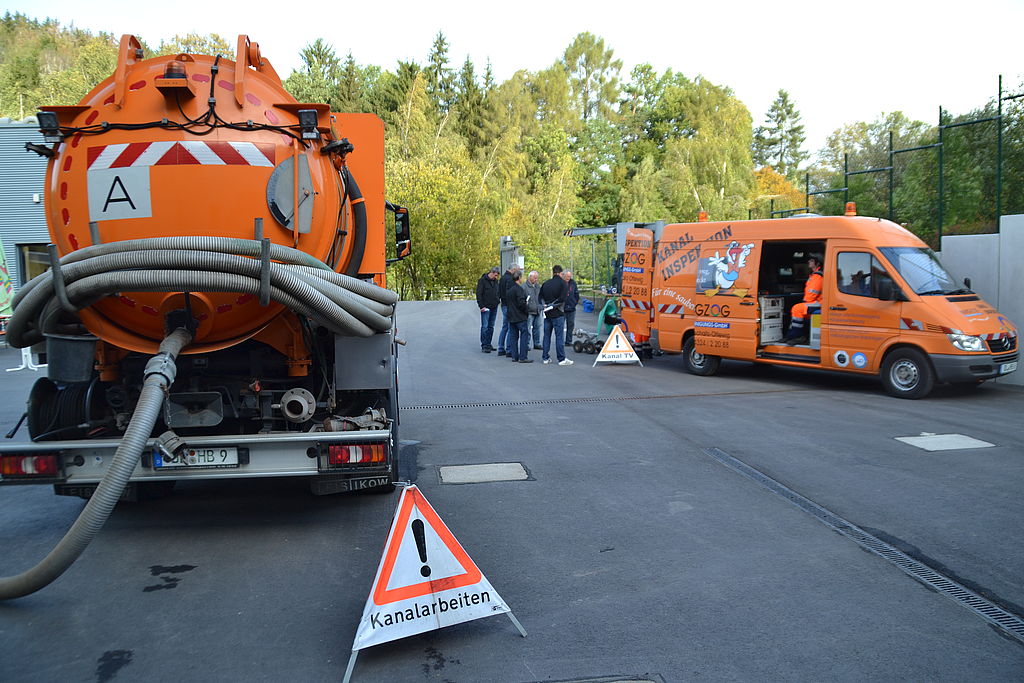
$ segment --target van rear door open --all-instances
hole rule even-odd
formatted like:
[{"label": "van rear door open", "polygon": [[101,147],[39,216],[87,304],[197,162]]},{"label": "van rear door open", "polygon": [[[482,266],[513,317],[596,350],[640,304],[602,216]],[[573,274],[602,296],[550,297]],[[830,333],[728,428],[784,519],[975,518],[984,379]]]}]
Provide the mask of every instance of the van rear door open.
[{"label": "van rear door open", "polygon": [[759,313],[757,290],[758,269],[761,255],[760,240],[707,241],[701,247],[696,273],[693,316],[695,349],[700,353],[733,358],[753,359],[757,349]]}]

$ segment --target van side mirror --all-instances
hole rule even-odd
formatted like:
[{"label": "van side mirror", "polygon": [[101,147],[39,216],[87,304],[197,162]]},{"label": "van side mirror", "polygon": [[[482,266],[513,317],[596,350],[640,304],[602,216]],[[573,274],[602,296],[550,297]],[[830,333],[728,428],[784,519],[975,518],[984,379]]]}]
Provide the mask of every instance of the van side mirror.
[{"label": "van side mirror", "polygon": [[393,263],[403,259],[411,254],[411,232],[408,208],[398,206],[386,201],[385,206],[388,211],[392,211],[395,215],[395,236],[396,258],[387,260],[388,264]]},{"label": "van side mirror", "polygon": [[877,299],[884,301],[907,301],[908,299],[890,277],[886,276],[879,276],[877,279]]},{"label": "van side mirror", "polygon": [[971,287],[971,280],[969,277],[965,277],[963,281],[964,283],[965,288],[969,289],[970,291]]}]

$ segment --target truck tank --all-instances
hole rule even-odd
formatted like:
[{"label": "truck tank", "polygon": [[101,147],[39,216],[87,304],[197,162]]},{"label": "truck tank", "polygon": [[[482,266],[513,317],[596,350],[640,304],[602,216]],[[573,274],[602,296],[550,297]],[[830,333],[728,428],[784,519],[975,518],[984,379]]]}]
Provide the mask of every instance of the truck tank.
[{"label": "truck tank", "polygon": [[[332,113],[326,104],[296,102],[255,43],[239,35],[234,61],[220,56],[181,54],[146,59],[138,39],[128,34],[121,39],[116,70],[76,105],[43,107],[37,118],[48,145],[27,145],[47,159],[45,206],[51,240],[51,270],[19,289],[7,337],[13,346],[47,348],[48,377],[38,380],[27,403],[29,433],[35,442],[118,438],[124,434],[148,374],[147,360],[176,327],[187,331],[174,380],[152,434],[174,435],[143,450],[140,482],[209,476],[211,468],[190,461],[181,453],[207,452],[190,446],[224,447],[229,455],[219,476],[305,475],[335,481],[334,491],[361,488],[336,483],[360,478],[375,485],[394,481],[397,450],[397,344],[393,319],[397,295],[386,289],[385,207],[396,214],[398,259],[409,253],[408,212],[384,201],[384,125],[375,115]],[[53,479],[60,492],[86,492],[103,472],[80,469],[68,445]],[[341,432],[364,435],[356,449],[328,458],[328,444],[353,441]],[[259,448],[248,442],[259,434]]]},{"label": "truck tank", "polygon": [[[185,54],[145,59],[135,38],[123,38],[117,71],[91,91],[78,106],[48,107],[68,134],[48,164],[45,208],[50,233],[61,257],[93,244],[159,237],[212,236],[253,240],[260,230],[274,244],[295,248],[347,275],[383,273],[383,200],[365,205],[365,219],[358,225],[347,197],[349,176],[359,177],[365,197],[383,196],[382,122],[372,115],[331,115],[326,104],[300,104],[286,92],[272,66],[260,54],[258,46],[242,36],[235,61],[213,56]],[[126,292],[100,301],[79,313],[89,332],[120,348],[153,352],[164,334],[164,316],[182,305],[181,293]],[[190,303],[198,328],[188,354],[224,348],[254,336],[285,311],[282,305],[260,306],[259,296],[233,293],[193,292]],[[358,152],[348,157],[343,137],[358,145]]]}]

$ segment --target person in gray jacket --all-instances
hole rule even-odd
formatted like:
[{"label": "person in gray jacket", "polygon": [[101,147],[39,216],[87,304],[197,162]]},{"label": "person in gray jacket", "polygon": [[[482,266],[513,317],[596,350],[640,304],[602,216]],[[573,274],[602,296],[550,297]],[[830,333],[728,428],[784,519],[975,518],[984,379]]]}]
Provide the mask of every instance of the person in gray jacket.
[{"label": "person in gray jacket", "polygon": [[527,325],[532,339],[533,350],[542,350],[541,341],[542,317],[540,303],[540,293],[541,283],[539,283],[539,273],[534,270],[529,273],[527,280],[522,286],[526,293],[528,298],[528,307],[529,317]]}]

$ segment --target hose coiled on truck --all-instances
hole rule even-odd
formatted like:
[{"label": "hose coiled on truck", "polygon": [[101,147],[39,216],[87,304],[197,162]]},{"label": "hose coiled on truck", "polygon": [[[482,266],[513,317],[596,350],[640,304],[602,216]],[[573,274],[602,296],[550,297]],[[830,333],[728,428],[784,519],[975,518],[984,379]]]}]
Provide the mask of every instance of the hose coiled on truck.
[{"label": "hose coiled on truck", "polygon": [[54,549],[36,566],[16,576],[0,578],[0,600],[18,598],[35,592],[56,580],[82,553],[104,524],[120,497],[137,464],[163,406],[166,391],[173,382],[176,374],[175,358],[191,339],[191,333],[179,327],[164,339],[157,354],[149,362],[138,402],[121,443],[116,450],[109,469],[75,522]]},{"label": "hose coiled on truck", "polygon": [[[260,294],[264,263],[260,258],[263,247],[260,241],[215,237],[169,237],[132,240],[96,245],[72,252],[59,261],[67,300],[76,311],[121,291],[198,291]],[[0,578],[0,600],[24,597],[54,582],[82,553],[106,521],[123,492],[150,437],[176,373],[175,358],[192,340],[191,332],[179,327],[166,337],[146,367],[142,389],[132,417],[107,472],[74,524],[50,553],[38,565],[16,576]],[[292,248],[271,244],[269,248],[269,298],[341,335],[367,336],[391,330],[397,293],[337,272],[310,255]],[[44,334],[81,332],[80,326],[61,324],[62,308],[52,272],[43,273],[25,285],[14,298],[15,310],[7,328],[8,343],[20,349],[44,340]]]},{"label": "hose coiled on truck", "polygon": [[[263,262],[259,259],[262,247],[260,241],[218,237],[162,237],[100,244],[74,251],[60,259],[60,270],[69,303],[76,309],[85,308],[106,296],[125,291],[159,291],[232,292],[260,295]],[[341,335],[366,337],[391,330],[396,293],[362,280],[335,272],[314,257],[292,248],[271,244],[269,250],[269,298]],[[77,332],[59,324],[62,307],[57,297],[53,274],[45,273],[28,282],[13,299],[14,313],[8,324],[7,337],[12,346],[21,348],[44,341],[44,334]]]}]

